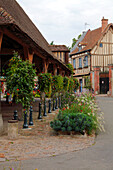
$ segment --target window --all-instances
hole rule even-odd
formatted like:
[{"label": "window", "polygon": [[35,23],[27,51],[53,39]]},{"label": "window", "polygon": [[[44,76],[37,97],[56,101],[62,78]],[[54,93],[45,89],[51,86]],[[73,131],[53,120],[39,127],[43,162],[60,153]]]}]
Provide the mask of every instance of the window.
[{"label": "window", "polygon": [[73,59],[73,66],[75,70],[76,68],[76,59]]},{"label": "window", "polygon": [[82,68],[82,58],[79,58],[79,68]]},{"label": "window", "polygon": [[85,56],[84,61],[84,67],[87,67],[88,65],[88,56]]},{"label": "window", "polygon": [[103,44],[101,42],[99,46],[102,47],[103,47]]}]

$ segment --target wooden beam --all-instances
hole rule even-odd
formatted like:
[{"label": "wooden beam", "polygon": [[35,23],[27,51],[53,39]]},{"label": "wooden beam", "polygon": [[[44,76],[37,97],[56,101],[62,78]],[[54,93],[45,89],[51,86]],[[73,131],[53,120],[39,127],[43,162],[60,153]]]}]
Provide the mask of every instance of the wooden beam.
[{"label": "wooden beam", "polygon": [[1,52],[1,48],[3,36],[3,32],[0,32],[0,50]]},{"label": "wooden beam", "polygon": [[1,32],[2,30],[4,34],[5,34],[12,39],[16,41],[23,46],[26,44],[20,39],[8,30],[5,28],[1,28],[3,29],[0,29]]},{"label": "wooden beam", "polygon": [[[14,50],[15,49],[2,48],[0,52],[0,54],[5,54],[12,55],[13,54]],[[20,49],[14,51],[17,51],[18,51],[19,54],[23,53],[22,52],[22,50],[18,50]]]},{"label": "wooden beam", "polygon": [[[25,42],[24,42],[12,33],[8,30],[5,28],[1,28],[3,29],[0,29],[1,32],[2,30],[5,35],[6,33],[6,35],[20,44],[24,47],[28,45],[25,45]],[[38,56],[44,59],[46,58],[46,57],[39,53],[37,50],[33,49],[34,53]],[[28,48],[28,47],[27,46],[27,48]]]}]

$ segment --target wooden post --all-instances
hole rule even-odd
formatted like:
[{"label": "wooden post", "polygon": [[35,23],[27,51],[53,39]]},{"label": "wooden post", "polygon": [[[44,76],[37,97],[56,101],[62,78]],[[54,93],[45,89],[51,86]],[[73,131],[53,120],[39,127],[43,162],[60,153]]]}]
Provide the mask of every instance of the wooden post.
[{"label": "wooden post", "polygon": [[54,75],[57,75],[57,68],[55,63],[53,66],[54,69],[53,72]]},{"label": "wooden post", "polygon": [[25,46],[23,47],[24,51],[24,59],[27,60],[28,60],[28,48]]},{"label": "wooden post", "polygon": [[34,52],[32,50],[28,50],[28,60],[32,63],[33,62],[33,58]]},{"label": "wooden post", "polygon": [[[0,135],[3,131],[3,121],[1,107],[1,101],[0,103]],[[1,52],[1,47],[3,38],[3,34],[4,33],[0,32],[0,50]],[[1,57],[0,59],[0,69],[1,67]],[[0,94],[0,98],[1,100],[1,96]],[[0,84],[1,86],[1,82]]]},{"label": "wooden post", "polygon": [[0,32],[0,50],[1,52],[1,47],[3,38],[3,34],[4,33]]},{"label": "wooden post", "polygon": [[43,60],[44,67],[43,72],[46,73],[48,72],[49,61],[48,61],[44,59]]},{"label": "wooden post", "polygon": [[29,60],[32,64],[33,61],[33,58],[34,52],[31,50],[27,48],[29,47],[25,46],[23,47],[24,49],[24,56],[25,60]]},{"label": "wooden post", "polygon": [[100,89],[98,88],[100,88],[99,81],[99,77],[100,67],[99,66],[95,66],[94,69],[94,92],[95,94],[99,94]]}]

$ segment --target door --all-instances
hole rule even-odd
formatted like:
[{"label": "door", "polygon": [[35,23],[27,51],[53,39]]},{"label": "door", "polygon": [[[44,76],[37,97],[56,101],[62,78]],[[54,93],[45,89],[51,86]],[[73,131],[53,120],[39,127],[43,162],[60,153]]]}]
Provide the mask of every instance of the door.
[{"label": "door", "polygon": [[100,94],[107,94],[107,93],[109,90],[109,78],[107,77],[105,78],[100,78]]}]

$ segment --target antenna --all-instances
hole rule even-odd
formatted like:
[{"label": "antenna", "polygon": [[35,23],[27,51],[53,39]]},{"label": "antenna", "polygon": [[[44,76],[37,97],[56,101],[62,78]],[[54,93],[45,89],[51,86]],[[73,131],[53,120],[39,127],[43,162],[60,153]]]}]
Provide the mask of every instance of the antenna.
[{"label": "antenna", "polygon": [[89,25],[91,24],[85,23],[85,31],[88,24]]}]

